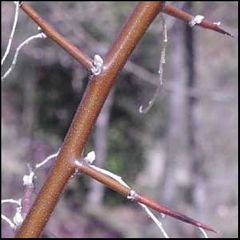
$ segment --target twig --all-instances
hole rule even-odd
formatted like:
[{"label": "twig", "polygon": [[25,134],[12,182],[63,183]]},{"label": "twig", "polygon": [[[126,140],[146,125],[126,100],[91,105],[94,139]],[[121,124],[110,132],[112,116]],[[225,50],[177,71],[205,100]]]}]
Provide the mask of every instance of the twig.
[{"label": "twig", "polygon": [[[13,218],[13,222],[8,218],[6,216],[2,215],[2,219],[3,219],[9,223],[10,227],[16,230],[22,223],[30,209],[32,204],[32,195],[34,191],[34,179],[35,173],[29,165],[28,164],[29,174],[30,175],[24,175],[23,178],[24,194],[22,199],[17,200],[11,199],[7,199],[1,200],[1,204],[8,203],[15,204],[19,205],[16,208],[16,212]],[[40,163],[35,165],[34,171],[35,170],[41,167],[49,161],[58,155],[59,151],[58,152],[53,154],[49,156]]]},{"label": "twig", "polygon": [[[174,6],[170,4],[166,4],[163,10],[163,12],[167,14],[182,20],[189,23],[194,19],[194,16]],[[212,30],[217,32],[223,34],[233,37],[233,35],[221,28],[220,27],[220,22],[211,22],[207,20],[204,20],[195,24],[198,25],[204,28]]]},{"label": "twig", "polygon": [[203,238],[208,238],[208,236],[206,232],[203,228],[199,227],[199,229],[203,235],[205,237]]},{"label": "twig", "polygon": [[41,162],[35,165],[35,169],[37,169],[44,165],[45,164],[50,160],[56,157],[57,157],[57,156],[59,153],[60,149],[55,153],[50,155],[45,159]]},{"label": "twig", "polygon": [[20,2],[16,1],[13,3],[16,5],[15,10],[15,15],[13,24],[11,32],[8,43],[6,50],[3,57],[1,61],[1,65],[3,65],[4,62],[8,55],[10,51],[13,37],[15,33],[17,22],[18,21],[19,9],[20,5],[19,7],[19,3]]},{"label": "twig", "polygon": [[[135,200],[136,195],[137,195],[135,191],[130,188],[129,185],[124,182],[121,177],[107,170],[97,167],[96,166],[92,164],[95,159],[95,154],[94,152],[90,152],[84,159],[85,163],[87,163],[90,167],[107,176],[111,178],[125,187],[128,188],[129,194],[128,192],[127,198],[131,200]],[[137,202],[144,210],[148,215],[155,223],[161,231],[163,234],[165,238],[169,238],[161,223],[154,215],[149,209],[146,205]],[[81,169],[83,163],[79,162],[80,161],[75,161],[76,166],[80,169]],[[91,154],[91,157],[88,156]]]},{"label": "twig", "polygon": [[[95,159],[95,152],[93,151],[89,153],[88,154],[84,159],[83,159],[85,163],[87,163],[90,167],[107,176],[113,179],[122,185],[128,188],[129,190],[129,194],[127,195],[127,199],[131,200],[135,200],[136,195],[137,195],[135,191],[131,188],[130,187],[127,183],[123,181],[121,177],[109,171],[95,166],[93,163]],[[154,222],[161,231],[163,235],[165,238],[169,238],[161,223],[154,215],[149,209],[146,205],[137,202],[144,210],[147,214]],[[75,163],[77,167],[81,167],[81,165],[82,163],[78,161],[75,161]]]},{"label": "twig", "polygon": [[144,114],[148,112],[153,105],[157,98],[159,94],[161,88],[163,84],[163,64],[165,64],[166,60],[165,61],[166,53],[166,49],[168,40],[167,37],[167,28],[166,23],[164,18],[161,13],[160,15],[162,23],[163,33],[163,37],[161,45],[160,54],[159,70],[158,71],[159,77],[159,81],[157,85],[157,87],[153,96],[146,107],[144,109],[142,104],[139,108],[139,112]]},{"label": "twig", "polygon": [[169,237],[162,225],[162,224],[149,209],[149,208],[146,207],[146,205],[139,203],[138,203],[146,212],[151,218],[155,223],[156,224],[163,234],[165,238],[169,238]]},{"label": "twig", "polygon": [[[76,168],[74,162],[81,154],[94,124],[103,105],[113,85],[118,74],[121,70],[135,47],[151,23],[164,6],[164,2],[140,2],[137,6],[122,29],[118,37],[108,52],[103,62],[103,70],[100,74],[95,76],[90,80],[80,105],[76,113],[60,151],[54,166],[48,178],[42,188],[31,210],[17,233],[16,237],[38,237],[41,233],[49,218],[69,178],[74,172]],[[73,56],[77,57],[76,48],[68,43],[61,35],[57,33],[26,4],[22,4],[22,8],[27,14],[33,18],[48,36],[59,44]],[[149,198],[136,194],[134,200],[160,212],[165,214],[210,231],[214,231],[213,229],[194,220],[182,214],[178,213],[160,205]],[[84,164],[80,164],[78,167],[80,171],[92,177],[126,197],[130,194],[129,188],[119,183],[115,180],[107,176]],[[80,51],[79,63],[80,61],[89,71],[92,67],[92,61],[88,58],[86,59]]]},{"label": "twig", "polygon": [[10,219],[5,216],[6,215],[1,214],[1,218],[7,222],[13,230],[14,228],[15,230],[15,225]]},{"label": "twig", "polygon": [[[74,162],[78,169],[78,171],[87,175],[102,183],[113,190],[121,194],[126,197],[127,197],[131,196],[131,192],[132,190],[128,185],[124,185],[120,183],[115,179],[114,180],[112,175],[110,178],[109,174],[102,174],[104,173],[98,171],[82,161],[76,161]],[[162,213],[185,222],[206,230],[214,232],[216,232],[214,229],[195,220],[185,215],[170,209],[161,205],[153,200],[134,191],[135,194],[133,199],[132,200],[136,201],[137,203],[141,203],[155,210],[160,213]]]},{"label": "twig", "polygon": [[92,62],[92,60],[84,53],[75,46],[68,40],[63,36],[60,34],[42,18],[39,16],[37,12],[30,7],[30,5],[25,2],[24,1],[21,5],[22,10],[37,23],[37,25],[41,27],[42,31],[52,40],[62,47],[64,49],[73,57],[87,69],[89,70],[93,67]]},{"label": "twig", "polygon": [[6,200],[1,200],[1,204],[6,203],[14,203],[18,205],[20,205],[21,201],[21,198],[20,200],[8,199],[4,199]]},{"label": "twig", "polygon": [[34,39],[40,38],[44,38],[47,36],[43,33],[39,33],[37,34],[32,36],[28,38],[17,47],[13,60],[10,67],[9,68],[1,78],[2,81],[4,81],[4,79],[8,76],[15,66],[15,64],[16,64],[19,53],[19,52],[23,46],[24,46],[28,44]]},{"label": "twig", "polygon": [[[104,60],[103,70],[101,74],[92,77],[88,84],[85,92],[65,139],[51,172],[38,195],[32,207],[16,235],[16,237],[38,237],[41,233],[49,218],[63,190],[69,179],[75,171],[75,166],[74,161],[80,157],[94,124],[105,101],[116,80],[117,75],[122,69],[130,55],[152,22],[161,10],[165,2],[140,2],[136,7],[131,15],[126,22],[117,38],[113,43]],[[120,192],[126,193],[127,188],[122,185],[91,168],[86,166],[87,170],[91,172],[96,177],[110,181],[117,186]],[[50,36],[49,32],[46,32],[47,28],[46,22],[35,18],[36,14],[29,9],[36,21],[42,23],[42,25],[38,24],[47,35]],[[52,32],[52,37],[59,38],[59,34]],[[26,6],[24,2],[21,7],[26,10]],[[91,65],[90,70],[93,62],[90,61]]]},{"label": "twig", "polygon": [[4,220],[8,223],[13,230],[17,230],[15,229],[22,223],[23,219],[21,213],[21,209],[22,209],[21,205],[22,203],[21,199],[17,200],[11,199],[4,199],[6,200],[1,200],[1,204],[8,203],[15,204],[19,205],[16,208],[16,212],[13,218],[13,222],[8,218],[4,215],[2,213],[1,218]]}]

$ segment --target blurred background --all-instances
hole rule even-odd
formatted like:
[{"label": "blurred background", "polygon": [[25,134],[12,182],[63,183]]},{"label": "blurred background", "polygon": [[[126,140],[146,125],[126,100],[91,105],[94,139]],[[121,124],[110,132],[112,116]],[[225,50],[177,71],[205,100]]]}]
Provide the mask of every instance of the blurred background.
[{"label": "blurred background", "polygon": [[[234,39],[199,27],[189,28],[186,23],[164,14],[168,30],[168,40],[163,83],[157,99],[152,108],[145,114],[139,113],[139,105],[145,106],[154,94],[159,80],[158,72],[162,37],[161,18],[157,17],[136,48],[122,71],[114,88],[104,106],[84,152],[95,150],[97,157],[95,164],[119,175],[138,192],[142,193],[175,210],[179,211],[213,227],[217,230],[217,234],[209,233],[209,237],[218,238],[228,237],[233,238],[238,236],[238,50],[238,2],[199,2],[169,2],[195,15],[204,15],[208,20],[216,22],[221,21],[221,26],[234,35]],[[15,68],[2,84],[1,96],[2,104],[2,199],[11,198],[18,199],[23,196],[22,176],[28,173],[27,164],[34,165],[59,149],[88,82],[89,73],[62,49],[49,39],[36,39],[21,49]],[[43,233],[43,237],[116,237],[120,238],[135,237],[162,237],[161,232],[142,210],[139,206],[129,201],[86,176],[80,175],[70,180]],[[127,17],[138,2],[40,2],[28,2],[34,9],[58,31],[92,58],[96,54],[105,55]],[[37,33],[37,26],[21,9],[10,54],[2,67],[2,74],[8,69],[18,45],[28,37]],[[192,226],[166,216],[161,222],[170,237],[200,237],[199,232]],[[1,45],[2,57],[6,48],[13,22],[15,5],[11,2],[1,1],[1,16],[2,33]],[[53,160],[37,171],[36,193],[39,191],[54,161]],[[12,237],[13,233],[7,224],[2,220],[2,237]],[[7,204],[2,207],[2,212],[11,218],[14,213],[14,206]]]}]

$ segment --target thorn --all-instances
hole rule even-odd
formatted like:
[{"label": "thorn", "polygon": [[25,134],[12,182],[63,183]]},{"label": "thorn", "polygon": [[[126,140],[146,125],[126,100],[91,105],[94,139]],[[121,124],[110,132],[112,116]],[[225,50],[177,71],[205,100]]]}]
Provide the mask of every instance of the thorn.
[{"label": "thorn", "polygon": [[[167,4],[163,10],[164,12],[165,13],[172,16],[182,20],[186,22],[190,22],[194,17],[194,16],[172,5],[168,4]],[[207,20],[204,20],[199,23],[195,24],[204,28],[212,30],[218,32],[222,34],[229,35],[227,36],[233,37],[233,35],[221,28],[220,28],[218,23],[214,23]]]},{"label": "thorn", "polygon": [[213,233],[217,233],[213,228],[207,225],[201,223],[185,215],[170,209],[166,207],[164,207],[152,200],[144,196],[138,195],[139,196],[135,199],[136,201],[144,204],[159,212],[180,220],[187,223],[191,224],[197,227],[199,227],[205,230],[215,232]]},{"label": "thorn", "polygon": [[212,30],[225,35],[232,37],[234,37],[233,35],[221,28],[220,28],[218,24],[210,22],[206,20],[203,20],[202,23],[198,24],[200,26],[204,28]]},{"label": "thorn", "polygon": [[180,213],[173,210],[172,210],[165,208],[166,211],[163,213],[165,214],[173,217],[185,222],[201,228],[205,230],[211,231],[217,233],[213,228],[207,225],[201,223],[185,215]]},{"label": "thorn", "polygon": [[219,29],[215,31],[219,31],[217,32],[224,34],[233,38],[234,38],[234,36],[228,32],[220,28],[217,28]]}]

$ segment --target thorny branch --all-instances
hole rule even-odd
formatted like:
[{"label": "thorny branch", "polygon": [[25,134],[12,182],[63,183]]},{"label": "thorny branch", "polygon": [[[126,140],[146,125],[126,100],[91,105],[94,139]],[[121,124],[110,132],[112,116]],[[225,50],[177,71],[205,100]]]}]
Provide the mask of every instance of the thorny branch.
[{"label": "thorny branch", "polygon": [[[219,23],[212,23],[206,20],[196,21],[193,16],[171,5],[167,5],[163,2],[144,2],[137,5],[135,10],[123,28],[122,31],[101,63],[101,72],[92,78],[89,84],[66,137],[51,173],[39,194],[33,206],[22,225],[16,237],[38,237],[47,222],[63,189],[69,178],[75,170],[75,166],[73,163],[80,155],[85,145],[91,130],[106,98],[119,72],[125,64],[132,51],[158,13],[163,10],[167,14],[191,23],[194,21],[193,27],[196,24],[209,29],[231,36],[233,36],[219,27]],[[27,4],[21,2],[20,6],[25,13],[31,17],[48,37],[57,43],[85,67],[90,71],[94,66],[92,60],[60,34],[57,32],[44,20]],[[162,206],[150,199],[135,193],[133,200],[148,206],[160,212],[171,216],[204,229],[215,232],[213,229],[194,220],[184,215]],[[81,163],[78,170],[92,177],[125,196],[128,197],[131,192],[129,188],[117,182],[92,168]]]},{"label": "thorny branch", "polygon": [[[194,17],[194,16],[172,5],[168,4],[164,6],[163,12],[165,13],[172,16],[182,20],[190,23]],[[201,22],[196,24],[204,28],[212,30],[217,32],[223,34],[233,37],[232,34],[229,33],[220,27],[221,22],[213,22],[213,23],[207,20],[204,20],[204,18]]]},{"label": "thorny branch", "polygon": [[[131,200],[138,202],[136,203],[141,203],[157,211],[157,212],[165,214],[180,220],[198,227],[209,231],[216,232],[214,229],[195,220],[185,215],[170,209],[161,205],[153,200],[134,191],[135,192],[134,196]],[[94,170],[95,169],[90,166],[89,166],[84,162],[86,161],[81,161],[81,163],[76,165],[79,171],[80,172],[85,174],[89,176],[102,183],[113,190],[121,194],[127,198],[130,194],[132,190],[127,186],[121,183],[102,173]]]},{"label": "thorny branch", "polygon": [[[147,29],[162,8],[164,4],[163,2],[141,2],[136,7],[131,15],[123,27],[119,35],[111,47],[103,61],[103,70],[100,75],[93,76],[90,80],[84,95],[73,120],[66,137],[49,176],[37,197],[30,211],[16,235],[16,237],[38,237],[41,233],[49,218],[68,180],[75,171],[75,166],[74,161],[79,158],[87,141],[93,126],[104,103],[115,81],[118,74],[125,64],[136,45],[140,40]],[[100,180],[103,176],[95,170],[91,169]],[[42,29],[49,38],[51,38],[44,28],[41,26]]]},{"label": "thorny branch", "polygon": [[59,33],[42,18],[38,15],[36,11],[32,9],[30,5],[24,2],[22,2],[21,6],[20,6],[23,11],[37,23],[37,24],[48,37],[58,44],[64,49],[81,64],[87,69],[90,70],[92,67],[92,60],[84,53],[75,46],[72,43]]}]

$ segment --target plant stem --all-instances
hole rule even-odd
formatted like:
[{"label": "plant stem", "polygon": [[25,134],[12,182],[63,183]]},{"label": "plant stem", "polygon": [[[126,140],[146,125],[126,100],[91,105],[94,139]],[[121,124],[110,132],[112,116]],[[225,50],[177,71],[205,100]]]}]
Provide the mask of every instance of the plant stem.
[{"label": "plant stem", "polygon": [[[185,222],[204,229],[209,231],[216,232],[214,229],[191,218],[181,213],[175,211],[163,206],[151,199],[145,196],[141,195],[137,193],[135,199],[132,199],[135,201],[139,203],[141,203],[155,210],[160,213],[162,213]],[[130,193],[131,189],[127,187],[116,181],[108,176],[96,171],[92,168],[84,164],[82,164],[78,166],[79,172],[83,173],[89,176],[107,186],[113,190],[121,194],[126,197],[128,197]]]},{"label": "plant stem", "polygon": [[81,64],[87,69],[90,70],[92,67],[92,60],[84,53],[75,46],[68,40],[63,36],[57,32],[54,28],[41,17],[38,14],[30,5],[25,2],[22,2],[21,7],[23,11],[37,23],[37,24],[48,37],[58,44],[64,49]]},{"label": "plant stem", "polygon": [[[194,16],[172,5],[168,4],[166,4],[163,10],[163,12],[167,14],[182,20],[186,22],[188,22],[192,20]],[[198,25],[204,28],[208,29],[221,33],[221,34],[225,34],[229,36],[233,37],[232,35],[223,29],[219,27],[220,26],[216,23],[213,23],[209,21],[205,20],[204,20],[200,23],[196,25]]]},{"label": "plant stem", "polygon": [[[164,2],[142,2],[138,4],[122,29],[119,35],[107,54],[104,60],[104,65],[102,73],[92,78],[89,83],[66,136],[60,152],[50,174],[38,195],[30,211],[16,235],[16,237],[39,237],[51,214],[68,180],[75,170],[75,166],[74,161],[79,159],[100,111],[115,81],[118,74],[121,70],[135,47],[151,23],[163,7]],[[59,35],[54,31],[50,31],[54,40],[59,39]],[[46,22],[41,21],[43,28],[46,32]],[[48,35],[50,33],[44,32]]]}]

